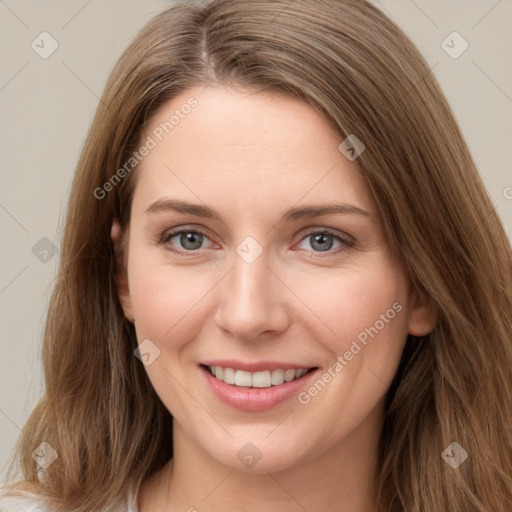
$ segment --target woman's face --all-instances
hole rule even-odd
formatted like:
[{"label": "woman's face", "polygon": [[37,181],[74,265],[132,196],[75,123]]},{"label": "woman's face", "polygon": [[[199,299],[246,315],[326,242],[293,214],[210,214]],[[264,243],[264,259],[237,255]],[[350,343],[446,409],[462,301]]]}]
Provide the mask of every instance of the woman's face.
[{"label": "woman's face", "polygon": [[[315,110],[301,101],[276,93],[251,93],[211,87],[190,89],[165,105],[149,123],[143,141],[148,149],[138,169],[128,237],[127,286],[120,284],[119,293],[126,316],[134,321],[145,368],[157,394],[175,418],[175,431],[190,440],[203,455],[228,466],[256,471],[275,471],[310,460],[350,441],[360,443],[380,430],[385,394],[395,374],[408,333],[424,335],[434,327],[432,313],[420,301],[403,270],[391,256],[374,199],[356,164],[337,148],[342,141]],[[112,227],[116,244],[119,225]]]}]

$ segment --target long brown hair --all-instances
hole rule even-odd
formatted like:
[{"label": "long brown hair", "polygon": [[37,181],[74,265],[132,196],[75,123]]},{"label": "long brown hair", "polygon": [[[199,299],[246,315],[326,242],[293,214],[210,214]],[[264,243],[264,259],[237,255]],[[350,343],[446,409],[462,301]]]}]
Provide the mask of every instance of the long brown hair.
[{"label": "long brown hair", "polygon": [[[120,58],[107,83],[79,159],[70,197],[59,269],[44,332],[43,356],[46,387],[43,396],[30,416],[19,439],[14,460],[20,463],[22,478],[57,510],[85,510],[107,508],[124,494],[129,483],[138,483],[163,466],[172,455],[172,418],[153,389],[142,364],[134,355],[137,342],[132,324],[125,319],[116,294],[116,257],[110,237],[112,219],[118,217],[126,233],[137,172],[136,166],[116,181],[113,177],[139,147],[145,125],[163,103],[191,86],[217,84],[283,92],[298,97],[315,108],[342,139],[354,133],[367,147],[356,161],[374,193],[393,254],[402,262],[414,284],[431,298],[439,320],[434,331],[421,339],[409,336],[398,373],[389,392],[374,489],[381,512],[510,512],[512,508],[512,256],[511,246],[448,104],[430,68],[403,31],[367,0],[214,0],[201,6],[188,2],[171,7],[150,21]],[[30,454],[44,440],[59,454],[57,460],[41,472]],[[455,442],[468,453],[468,459],[455,469],[442,458],[446,448],[452,458]]]}]

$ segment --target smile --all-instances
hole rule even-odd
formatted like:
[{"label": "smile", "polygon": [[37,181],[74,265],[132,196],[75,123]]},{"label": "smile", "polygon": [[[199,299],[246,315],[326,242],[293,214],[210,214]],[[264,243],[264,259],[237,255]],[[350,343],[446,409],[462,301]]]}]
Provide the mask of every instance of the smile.
[{"label": "smile", "polygon": [[244,387],[268,388],[298,379],[307,373],[310,369],[303,368],[295,369],[281,369],[252,372],[241,370],[236,370],[232,368],[225,368],[218,366],[207,366],[211,373],[216,379],[235,386]]},{"label": "smile", "polygon": [[289,364],[273,362],[245,363],[230,361],[211,361],[199,365],[207,387],[214,396],[228,406],[247,412],[262,412],[273,408],[297,396],[300,391],[307,386],[319,371],[318,367],[305,368],[298,364]]}]

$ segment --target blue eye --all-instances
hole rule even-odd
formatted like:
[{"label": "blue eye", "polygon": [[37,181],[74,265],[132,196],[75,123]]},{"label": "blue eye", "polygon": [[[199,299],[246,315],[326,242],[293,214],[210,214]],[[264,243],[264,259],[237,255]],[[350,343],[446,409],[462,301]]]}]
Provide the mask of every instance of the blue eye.
[{"label": "blue eye", "polygon": [[[181,245],[181,249],[178,248],[177,252],[192,252],[202,248],[203,241],[209,238],[203,233],[196,230],[180,230],[168,233],[165,233],[161,240],[163,244],[169,243],[175,247],[177,241]],[[173,239],[178,239],[173,243]]]},{"label": "blue eye", "polygon": [[[200,250],[213,245],[213,244],[206,234],[199,230],[191,229],[181,229],[164,233],[159,240],[160,244],[168,246],[168,249],[181,255],[186,256],[193,256],[199,254]],[[324,230],[311,231],[301,239],[300,245],[309,240],[309,248],[298,247],[316,254],[326,253],[329,255],[337,254],[355,246],[355,241],[347,235],[346,237],[324,229]],[[210,246],[203,246],[204,241],[210,241]]]},{"label": "blue eye", "polygon": [[307,234],[301,241],[302,242],[310,239],[310,245],[314,252],[339,252],[339,250],[331,251],[336,242],[342,250],[355,246],[354,242],[348,238],[338,235],[326,230],[314,231]]}]

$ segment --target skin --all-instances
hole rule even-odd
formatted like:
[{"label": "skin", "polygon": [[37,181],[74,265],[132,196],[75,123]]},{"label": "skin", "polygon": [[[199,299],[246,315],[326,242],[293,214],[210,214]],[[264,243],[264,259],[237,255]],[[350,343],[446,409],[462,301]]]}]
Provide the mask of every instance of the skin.
[{"label": "skin", "polygon": [[[193,88],[167,102],[148,124],[145,138],[193,95],[199,103],[144,159],[139,167],[129,227],[127,262],[118,275],[118,294],[127,319],[134,320],[139,343],[148,338],[160,349],[160,356],[145,368],[158,396],[174,417],[174,457],[165,468],[143,482],[138,499],[140,512],[159,510],[233,510],[281,512],[307,510],[367,512],[374,507],[370,492],[386,392],[395,374],[408,333],[422,337],[433,329],[436,318],[390,253],[374,198],[358,167],[337,150],[341,140],[315,110],[299,100],[278,93],[237,91],[223,87]],[[352,341],[398,301],[403,309],[305,406],[296,397],[263,412],[243,412],[219,401],[206,384],[198,364],[208,359],[273,360],[319,367],[322,375],[351,345]],[[279,221],[288,208],[333,201],[357,206],[370,214],[339,213],[288,221]],[[145,213],[149,206],[160,198],[172,198],[208,206],[217,212],[221,221],[170,211]],[[188,252],[179,235],[159,244],[165,231],[181,227],[200,230],[207,236],[192,256],[181,256],[173,250]],[[246,262],[235,250],[248,235],[255,239],[263,251],[253,263]],[[247,442],[254,443],[263,457],[251,468],[246,468],[236,455]],[[326,229],[356,241],[352,248],[330,236],[320,249],[312,234]],[[119,248],[120,226],[116,219],[112,226],[113,242]]]}]

